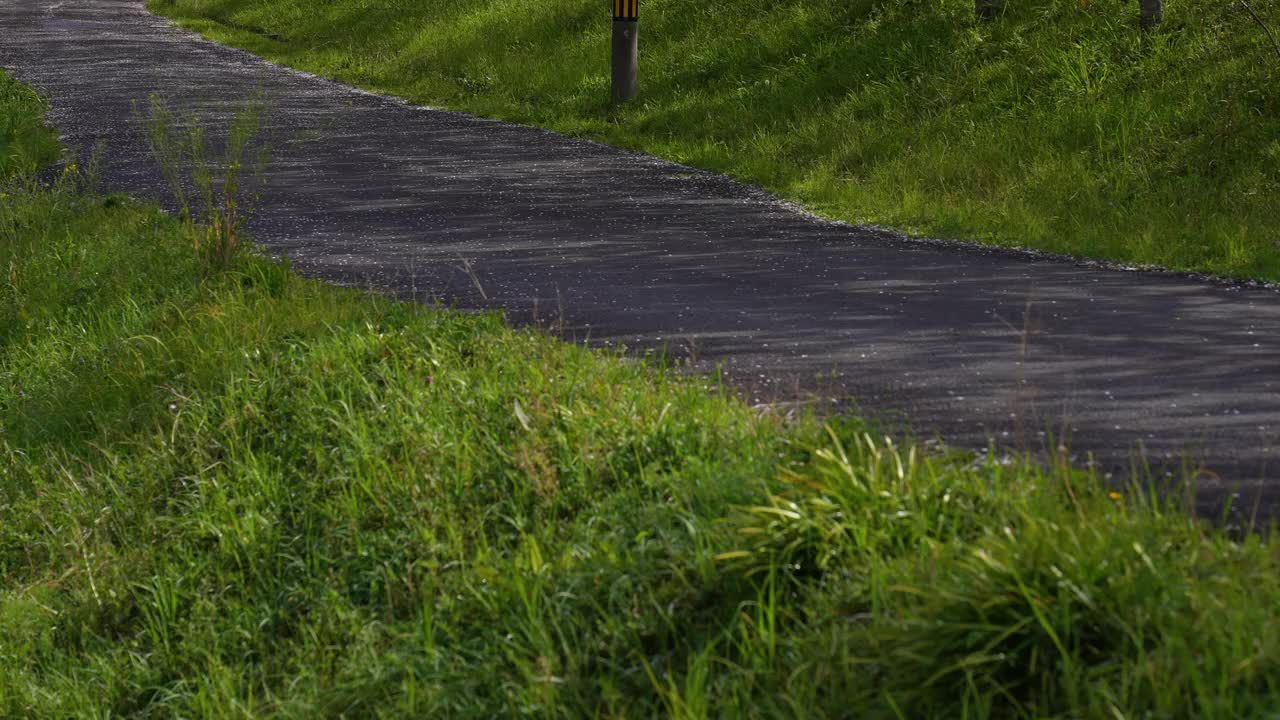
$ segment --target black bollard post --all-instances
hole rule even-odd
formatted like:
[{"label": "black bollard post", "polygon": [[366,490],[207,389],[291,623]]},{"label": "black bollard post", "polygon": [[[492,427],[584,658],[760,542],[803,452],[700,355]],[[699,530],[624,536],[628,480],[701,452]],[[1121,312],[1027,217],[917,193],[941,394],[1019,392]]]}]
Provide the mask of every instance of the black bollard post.
[{"label": "black bollard post", "polygon": [[622,103],[635,97],[638,92],[638,0],[613,0],[612,79],[612,98],[614,103]]},{"label": "black bollard post", "polygon": [[1151,29],[1163,22],[1164,12],[1163,0],[1139,0],[1140,10],[1140,26],[1144,29]]}]

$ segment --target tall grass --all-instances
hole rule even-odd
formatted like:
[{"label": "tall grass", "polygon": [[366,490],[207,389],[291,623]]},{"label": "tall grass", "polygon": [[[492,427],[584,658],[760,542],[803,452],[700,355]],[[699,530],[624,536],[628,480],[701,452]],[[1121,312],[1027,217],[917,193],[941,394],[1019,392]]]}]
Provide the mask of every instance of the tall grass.
[{"label": "tall grass", "polygon": [[188,224],[196,253],[214,270],[226,269],[243,248],[240,238],[243,224],[252,213],[259,196],[270,149],[263,136],[262,117],[266,103],[260,98],[251,99],[234,112],[221,147],[221,157],[210,157],[218,148],[210,148],[203,124],[190,112],[178,113],[161,98],[153,94],[149,98],[146,116],[135,107],[135,113],[143,126],[153,155],[178,207],[181,220]]},{"label": "tall grass", "polygon": [[[912,231],[1138,263],[1280,280],[1280,90],[1280,69],[1267,38],[1240,3],[1196,0],[1170,5],[1165,24],[1151,32],[1138,31],[1137,7],[1121,0],[1054,0],[1006,4],[997,20],[976,23],[969,0],[921,3],[904,0],[744,0],[647,0],[641,18],[641,97],[620,109],[608,105],[608,8],[593,0],[530,0],[517,11],[497,0],[453,0],[431,3],[279,0],[152,0],[150,6],[200,31],[287,64],[415,100],[553,128],[651,152],[750,180],[837,218],[898,226]],[[1272,0],[1251,3],[1261,18],[1280,26],[1280,5]]]},{"label": "tall grass", "polygon": [[56,135],[44,126],[42,119],[44,106],[33,90],[16,82],[0,71],[0,178],[7,178],[23,174],[28,174],[56,159],[59,152]]},{"label": "tall grass", "polygon": [[[0,718],[430,717],[993,717],[1268,718],[1278,704],[1280,556],[1268,534],[1234,541],[1134,489],[1124,495],[1064,466],[1052,475],[979,457],[942,455],[879,436],[857,420],[784,422],[739,403],[714,384],[508,328],[499,318],[402,303],[300,279],[284,267],[243,251],[217,270],[194,248],[191,224],[122,198],[97,196],[71,179],[43,188],[9,178],[0,208],[0,264],[14,269],[0,293]],[[34,95],[0,113],[39,118]]]}]

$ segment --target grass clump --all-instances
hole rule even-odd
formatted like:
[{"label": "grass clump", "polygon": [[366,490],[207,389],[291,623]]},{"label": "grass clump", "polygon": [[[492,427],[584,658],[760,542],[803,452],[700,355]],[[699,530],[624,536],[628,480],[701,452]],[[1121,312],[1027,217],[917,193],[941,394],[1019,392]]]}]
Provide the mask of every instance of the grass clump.
[{"label": "grass clump", "polygon": [[33,90],[16,82],[0,71],[0,178],[6,178],[34,171],[58,159],[59,150],[56,135],[43,124],[44,105]]},{"label": "grass clump", "polygon": [[1280,558],[1269,535],[1234,541],[1139,493],[1110,494],[1092,475],[932,453],[882,438],[854,419],[785,421],[756,412],[705,382],[508,328],[499,317],[406,304],[300,279],[280,264],[241,251],[216,268],[192,241],[202,228],[123,198],[97,196],[70,178],[42,188],[11,176],[0,212],[0,261],[13,270],[0,289],[0,673],[2,717],[878,717],[1267,717],[1280,701],[1280,635],[1269,618],[1280,599]]},{"label": "grass clump", "polygon": [[232,115],[220,158],[212,160],[203,125],[190,112],[178,114],[157,95],[149,97],[147,116],[138,118],[146,128],[148,143],[175,200],[181,218],[189,227],[196,253],[214,270],[226,269],[242,249],[240,238],[242,226],[256,204],[268,157],[268,146],[262,136],[262,119],[265,103],[259,98],[250,101]]},{"label": "grass clump", "polygon": [[[149,6],[199,31],[287,64],[417,101],[538,125],[647,151],[754,182],[835,218],[897,226],[909,231],[1137,263],[1280,281],[1280,91],[1280,68],[1268,39],[1240,3],[1192,0],[1170,7],[1165,24],[1148,33],[1137,30],[1137,7],[1120,0],[1050,0],[1007,4],[993,22],[975,23],[973,2],[790,0],[652,0],[641,11],[641,97],[620,108],[608,107],[609,23],[606,6],[589,0],[532,0],[515,12],[497,0],[455,0],[425,3],[288,0],[152,0]],[[1258,16],[1280,25],[1280,3],[1255,0]]]}]

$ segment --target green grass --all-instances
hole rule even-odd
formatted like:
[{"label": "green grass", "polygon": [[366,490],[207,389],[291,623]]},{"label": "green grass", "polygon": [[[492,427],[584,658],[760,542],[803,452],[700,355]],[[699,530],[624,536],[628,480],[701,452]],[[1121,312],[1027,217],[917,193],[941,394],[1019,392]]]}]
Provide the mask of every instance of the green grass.
[{"label": "green grass", "polygon": [[56,160],[59,150],[56,135],[43,125],[44,106],[33,90],[16,82],[0,71],[0,179],[31,172]]},{"label": "green grass", "polygon": [[[150,0],[151,8],[218,39],[293,66],[409,99],[537,125],[638,149],[749,180],[835,218],[900,227],[913,232],[1175,268],[1280,281],[1280,60],[1239,3],[1220,0],[1171,1],[1164,26],[1151,33],[1137,30],[1137,6],[1123,0],[1048,0],[1008,3],[1002,18],[976,24],[971,0],[920,3],[909,0],[646,0],[641,12],[642,96],[618,111],[608,108],[608,5],[597,0],[526,0],[518,8],[499,0],[408,2],[340,0]],[[1280,1],[1254,0],[1254,9],[1280,29]]]},{"label": "green grass", "polygon": [[[223,269],[193,249],[200,230],[128,199],[93,195],[74,169],[48,189],[11,175],[0,210],[0,572],[0,718],[619,717],[1262,718],[1280,706],[1280,554],[1268,535],[1233,541],[1193,520],[1181,506],[1155,507],[1138,491],[1113,496],[1088,474],[937,454],[875,436],[857,421],[784,420],[748,408],[708,381],[568,345],[531,330],[512,331],[495,314],[468,314],[404,303],[300,279],[283,266],[242,251]],[[0,113],[28,126],[20,135],[44,145],[34,96],[10,93]]]}]

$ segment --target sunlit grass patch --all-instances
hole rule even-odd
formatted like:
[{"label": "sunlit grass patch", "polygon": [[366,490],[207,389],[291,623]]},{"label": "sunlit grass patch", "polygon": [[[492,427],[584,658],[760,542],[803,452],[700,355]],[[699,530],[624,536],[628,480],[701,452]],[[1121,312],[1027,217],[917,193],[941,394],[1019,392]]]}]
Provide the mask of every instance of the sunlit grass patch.
[{"label": "sunlit grass patch", "polygon": [[[1280,195],[1280,164],[1275,161],[1274,139],[1280,132],[1279,67],[1268,40],[1240,4],[1197,0],[1170,8],[1164,26],[1146,33],[1137,29],[1137,8],[1117,0],[1058,0],[1032,5],[1008,4],[993,22],[976,23],[971,2],[750,2],[653,0],[641,11],[641,98],[619,109],[608,106],[608,17],[605,8],[588,0],[537,0],[515,12],[495,0],[457,0],[416,4],[281,0],[153,0],[151,7],[208,34],[282,62],[415,100],[548,127],[658,154],[754,182],[836,218],[907,228],[915,232],[1144,264],[1280,280],[1280,235],[1274,198]],[[1280,24],[1280,6],[1271,0],[1253,2],[1261,16]]]},{"label": "sunlit grass patch", "polygon": [[1162,500],[1141,486],[1110,488],[1088,473],[944,452],[883,436],[858,419],[765,415],[737,400],[715,380],[558,342],[534,330],[513,330],[498,316],[410,304],[306,280],[244,248],[213,263],[194,241],[202,228],[126,198],[95,195],[77,169],[47,187],[7,177],[0,217],[0,437],[0,716],[5,717],[821,717],[1266,717],[1278,704],[1280,569],[1269,533],[1233,540],[1189,516],[1176,493]]}]

